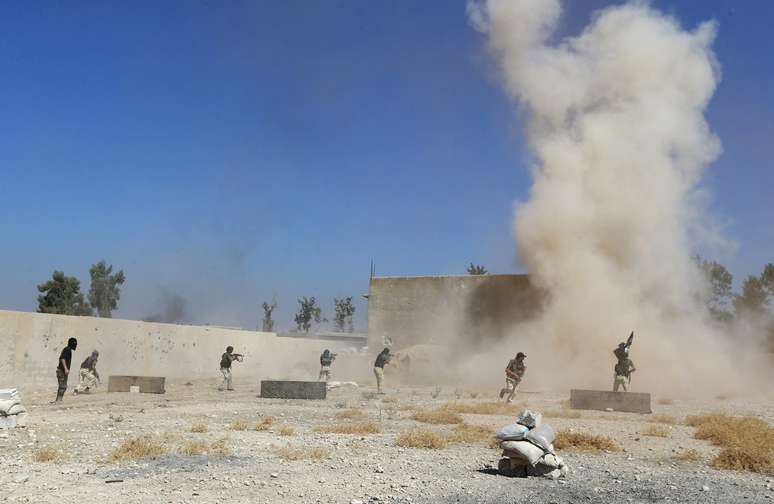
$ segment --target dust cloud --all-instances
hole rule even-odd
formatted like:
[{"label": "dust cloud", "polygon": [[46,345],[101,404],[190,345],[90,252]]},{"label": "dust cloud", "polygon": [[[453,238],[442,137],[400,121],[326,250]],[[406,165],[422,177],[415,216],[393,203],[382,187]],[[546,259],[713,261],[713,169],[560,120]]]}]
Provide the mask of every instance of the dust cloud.
[{"label": "dust cloud", "polygon": [[614,346],[635,330],[633,390],[668,395],[735,393],[756,383],[762,389],[771,383],[770,365],[756,366],[759,356],[719,332],[708,317],[701,300],[705,285],[691,257],[700,239],[722,242],[701,202],[706,201],[700,182],[706,166],[719,156],[722,147],[703,116],[720,78],[720,69],[711,47],[716,34],[716,24],[706,21],[690,32],[681,28],[677,21],[639,1],[598,11],[580,35],[555,43],[551,40],[562,12],[558,0],[492,0],[468,5],[469,21],[484,34],[501,69],[506,92],[515,100],[525,121],[527,140],[534,157],[530,200],[516,205],[514,227],[519,255],[534,284],[550,296],[539,319],[514,328],[508,342],[508,354],[481,354],[468,360],[469,372],[503,366],[518,349],[528,354],[524,388],[611,388]]}]

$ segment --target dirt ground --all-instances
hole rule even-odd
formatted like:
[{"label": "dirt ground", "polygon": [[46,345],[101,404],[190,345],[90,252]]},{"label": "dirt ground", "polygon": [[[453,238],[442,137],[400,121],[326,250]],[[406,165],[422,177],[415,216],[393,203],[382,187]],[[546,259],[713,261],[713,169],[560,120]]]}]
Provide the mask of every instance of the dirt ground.
[{"label": "dirt ground", "polygon": [[[484,440],[471,444],[453,443],[443,449],[402,448],[396,445],[397,435],[410,428],[423,428],[447,434],[452,426],[421,424],[411,419],[412,408],[432,408],[452,402],[470,404],[495,401],[497,396],[468,390],[421,388],[388,389],[387,395],[376,395],[372,386],[331,390],[326,401],[259,399],[257,383],[235,380],[235,392],[218,392],[214,381],[168,382],[166,395],[106,393],[105,386],[89,396],[67,395],[62,405],[49,405],[56,390],[22,391],[22,399],[30,414],[29,428],[0,431],[0,502],[73,503],[112,501],[122,503],[244,503],[285,502],[336,503],[510,502],[517,503],[640,502],[774,502],[774,480],[768,475],[714,470],[707,465],[717,449],[692,437],[694,429],[680,424],[687,414],[716,411],[774,419],[774,399],[653,400],[654,415],[672,415],[678,424],[654,423],[652,415],[584,411],[579,418],[545,417],[556,430],[569,429],[612,437],[624,451],[594,454],[560,451],[571,468],[567,479],[509,478],[495,474],[500,452]],[[171,453],[136,461],[110,462],[110,454],[126,439],[147,435],[165,446]],[[361,410],[382,429],[376,434],[330,434],[313,430],[318,427],[353,421],[334,419],[335,414],[349,408]],[[525,406],[549,414],[564,415],[568,394],[525,392],[519,394],[513,413]],[[231,454],[181,455],[181,448],[199,440],[209,445],[225,438]],[[512,422],[510,415],[464,414],[464,422],[495,429]],[[62,459],[37,463],[33,458],[47,448],[58,450]],[[674,455],[690,449],[698,451],[699,462],[679,462]],[[643,435],[643,431],[654,425],[667,429],[666,438]],[[268,430],[255,431],[255,425],[269,415],[276,420]],[[206,424],[207,432],[191,432],[194,424]]]}]

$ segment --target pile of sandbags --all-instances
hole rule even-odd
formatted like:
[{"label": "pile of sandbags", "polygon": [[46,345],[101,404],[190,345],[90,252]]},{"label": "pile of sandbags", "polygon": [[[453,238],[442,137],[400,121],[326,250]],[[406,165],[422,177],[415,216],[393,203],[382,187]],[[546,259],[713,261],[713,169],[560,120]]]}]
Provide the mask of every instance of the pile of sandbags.
[{"label": "pile of sandbags", "polygon": [[21,400],[16,388],[11,389],[0,389],[0,428],[6,428],[25,427],[27,422],[27,415],[26,408],[21,404]]},{"label": "pile of sandbags", "polygon": [[497,432],[496,437],[500,440],[503,451],[503,457],[498,464],[498,471],[502,474],[510,476],[542,476],[554,479],[566,476],[568,469],[562,458],[556,455],[553,444],[555,433],[551,426],[542,422],[542,414],[525,409],[517,418],[515,423],[504,427]]}]

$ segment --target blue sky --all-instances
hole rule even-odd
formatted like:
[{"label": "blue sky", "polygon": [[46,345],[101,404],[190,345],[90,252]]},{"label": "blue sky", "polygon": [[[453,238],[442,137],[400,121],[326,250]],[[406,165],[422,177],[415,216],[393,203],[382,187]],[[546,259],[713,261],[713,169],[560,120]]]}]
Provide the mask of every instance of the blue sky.
[{"label": "blue sky", "polygon": [[[87,290],[89,264],[104,258],[127,273],[118,318],[137,318],[157,311],[162,288],[185,297],[190,320],[253,327],[260,316],[260,302],[277,297],[279,326],[290,326],[298,295],[317,296],[330,317],[334,296],[358,296],[359,322],[363,323],[370,260],[380,275],[456,274],[472,260],[502,274],[519,271],[511,229],[513,203],[527,196],[530,184],[520,122],[499,84],[496,70],[480,35],[467,25],[464,2],[349,1],[217,2],[0,2],[0,129],[0,227],[0,309],[35,310],[36,286],[58,268],[81,279]],[[758,271],[774,258],[774,212],[772,155],[774,144],[774,43],[770,33],[774,1],[655,1],[689,28],[706,19],[717,19],[720,28],[715,47],[724,75],[707,116],[725,146],[723,156],[708,169],[705,184],[714,195],[711,211],[727,222],[726,235],[738,243],[736,254],[721,258],[738,278]],[[571,2],[561,24],[564,35],[578,33],[594,10],[612,2]]]}]

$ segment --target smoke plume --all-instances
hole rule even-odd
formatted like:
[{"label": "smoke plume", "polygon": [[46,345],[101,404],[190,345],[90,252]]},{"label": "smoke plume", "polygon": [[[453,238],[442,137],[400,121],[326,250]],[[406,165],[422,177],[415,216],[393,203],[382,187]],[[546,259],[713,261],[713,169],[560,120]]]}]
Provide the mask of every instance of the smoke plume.
[{"label": "smoke plume", "polygon": [[742,382],[738,355],[727,353],[724,338],[713,329],[700,302],[703,283],[691,258],[695,237],[714,236],[707,228],[700,181],[704,170],[721,152],[720,142],[711,132],[703,114],[721,76],[711,45],[717,32],[714,22],[705,22],[692,31],[683,30],[677,21],[639,2],[608,8],[597,13],[580,35],[555,43],[551,40],[562,11],[558,0],[493,0],[468,5],[470,24],[487,35],[489,46],[498,60],[508,94],[519,104],[526,122],[527,140],[535,159],[532,169],[533,184],[529,200],[516,206],[514,225],[519,255],[536,285],[551,295],[540,320],[514,329],[513,348],[528,350],[528,368],[534,373],[545,370],[538,382],[547,385],[606,388],[612,386],[613,348],[634,329],[636,337],[631,356],[639,370],[633,375],[634,390],[680,393],[701,389],[717,393]]},{"label": "smoke plume", "polygon": [[162,312],[147,315],[141,319],[144,321],[149,322],[174,323],[179,324],[187,321],[186,306],[187,302],[185,298],[178,294],[170,291],[162,287],[159,292],[159,304]]}]

